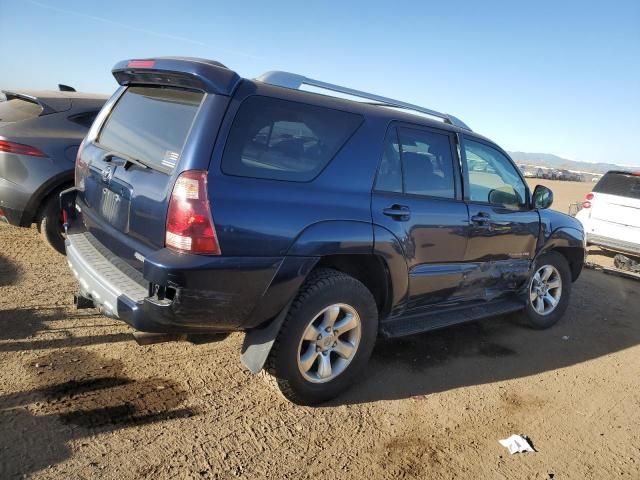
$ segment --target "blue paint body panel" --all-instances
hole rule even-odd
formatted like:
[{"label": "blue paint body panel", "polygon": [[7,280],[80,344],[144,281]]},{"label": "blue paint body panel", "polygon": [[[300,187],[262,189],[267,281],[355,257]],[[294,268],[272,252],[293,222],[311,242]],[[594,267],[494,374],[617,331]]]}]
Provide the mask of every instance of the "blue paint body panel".
[{"label": "blue paint body panel", "polygon": [[[489,302],[518,291],[526,281],[536,254],[555,245],[583,249],[578,223],[567,216],[531,209],[513,212],[471,203],[465,198],[463,174],[458,163],[455,169],[456,197],[447,199],[374,191],[374,185],[386,132],[395,124],[440,131],[451,140],[451,151],[456,153],[463,129],[392,109],[242,79],[216,62],[174,58],[155,59],[152,67],[131,67],[125,60],[113,69],[122,86],[106,106],[87,139],[81,158],[89,165],[83,186],[62,202],[79,207],[80,213],[70,208],[73,231],[90,233],[103,246],[107,260],[125,264],[149,291],[147,299],[132,303],[126,296],[118,298],[120,317],[139,330],[154,332],[206,332],[254,329],[275,318],[295,296],[308,274],[325,257],[345,256],[380,259],[387,276],[388,302],[381,314],[384,320],[476,302]],[[235,117],[245,99],[258,95],[358,114],[363,121],[315,178],[300,182],[226,175],[220,168]],[[204,94],[175,169],[166,172],[105,159],[105,149],[97,140],[101,125],[128,86],[141,85],[187,88]],[[178,175],[187,170],[207,170],[207,192],[222,256],[212,256],[177,253],[165,248],[165,226],[170,196]],[[102,174],[108,164],[115,168],[110,189],[120,189],[128,205],[127,221],[105,220],[98,204],[105,186]],[[469,218],[486,209],[500,224],[479,230]],[[391,217],[383,212],[394,204],[408,208],[407,218]],[[466,131],[468,137],[479,137]]]}]

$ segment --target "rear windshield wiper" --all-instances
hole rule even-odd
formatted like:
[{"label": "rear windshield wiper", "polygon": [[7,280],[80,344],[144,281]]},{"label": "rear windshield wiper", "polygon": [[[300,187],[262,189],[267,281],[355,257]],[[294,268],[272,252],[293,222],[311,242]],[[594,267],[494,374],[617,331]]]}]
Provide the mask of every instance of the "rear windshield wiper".
[{"label": "rear windshield wiper", "polygon": [[125,170],[131,165],[134,164],[143,168],[147,169],[151,167],[140,160],[125,154],[117,152],[107,152],[103,157],[103,161],[107,162],[111,162],[113,158],[120,158],[125,160],[124,166]]}]

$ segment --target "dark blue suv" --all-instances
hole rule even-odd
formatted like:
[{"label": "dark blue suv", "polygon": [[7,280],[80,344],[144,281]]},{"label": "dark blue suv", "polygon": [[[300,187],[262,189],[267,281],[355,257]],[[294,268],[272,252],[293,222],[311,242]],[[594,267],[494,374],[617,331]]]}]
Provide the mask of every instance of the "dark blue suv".
[{"label": "dark blue suv", "polygon": [[80,285],[77,305],[95,307],[143,332],[179,335],[246,331],[241,360],[253,373],[265,368],[285,396],[296,403],[317,404],[338,394],[360,377],[378,336],[398,337],[499,314],[523,311],[534,328],[550,327],[562,316],[568,304],[572,284],[581,272],[585,252],[583,228],[575,219],[546,209],[552,203],[552,193],[540,185],[532,193],[507,153],[489,140],[476,134],[455,117],[413,105],[283,72],[270,72],[255,80],[243,79],[220,63],[195,58],[163,58],[123,61],[112,69],[120,87],[101,111],[77,154],[75,187],[60,195],[67,228],[67,260]]}]

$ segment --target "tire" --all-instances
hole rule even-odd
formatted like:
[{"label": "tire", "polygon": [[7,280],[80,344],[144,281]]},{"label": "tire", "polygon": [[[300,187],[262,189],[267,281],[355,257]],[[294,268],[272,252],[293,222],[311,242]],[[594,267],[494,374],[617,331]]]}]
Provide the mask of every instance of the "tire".
[{"label": "tire", "polygon": [[46,243],[53,249],[59,253],[65,256],[65,238],[62,221],[58,192],[53,192],[44,202],[37,220],[38,229]]},{"label": "tire", "polygon": [[[297,295],[277,336],[265,366],[267,377],[279,390],[285,398],[299,405],[315,405],[332,399],[359,380],[372,352],[378,332],[378,313],[376,303],[371,293],[361,282],[350,276],[332,269],[319,269],[311,273]],[[305,334],[313,334],[314,340],[304,340]],[[337,333],[325,325],[331,325],[333,320]],[[326,367],[328,361],[331,365],[330,369]],[[359,327],[352,326],[359,321]]]},{"label": "tire", "polygon": [[[541,255],[535,262],[532,276],[528,284],[524,314],[530,326],[536,329],[546,329],[556,324],[564,315],[569,303],[572,285],[572,277],[568,262],[564,256],[554,251]],[[549,300],[545,291],[552,298],[556,299],[555,307]],[[541,313],[540,304],[543,311],[548,309],[547,313]],[[542,283],[538,282],[536,275],[541,279]],[[558,285],[559,279],[559,287],[548,287],[552,285]],[[549,276],[545,281],[544,277],[549,272]]]}]

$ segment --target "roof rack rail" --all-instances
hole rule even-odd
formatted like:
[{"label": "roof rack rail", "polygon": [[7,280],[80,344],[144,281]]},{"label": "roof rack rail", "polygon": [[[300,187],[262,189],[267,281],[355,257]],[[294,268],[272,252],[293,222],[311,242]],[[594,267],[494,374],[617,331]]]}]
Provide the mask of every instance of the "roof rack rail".
[{"label": "roof rack rail", "polygon": [[307,85],[325,90],[339,93],[372,101],[377,105],[414,111],[438,118],[449,124],[471,131],[471,129],[461,120],[452,115],[433,110],[397,100],[329,83],[313,79],[297,74],[281,71],[269,71],[256,78],[257,81],[277,86],[294,89],[300,89],[303,85]]}]

